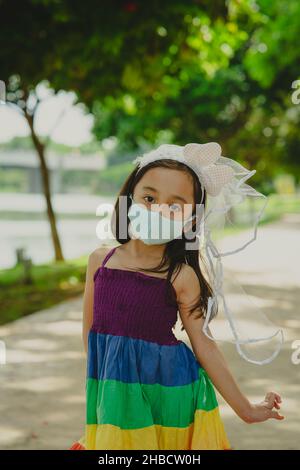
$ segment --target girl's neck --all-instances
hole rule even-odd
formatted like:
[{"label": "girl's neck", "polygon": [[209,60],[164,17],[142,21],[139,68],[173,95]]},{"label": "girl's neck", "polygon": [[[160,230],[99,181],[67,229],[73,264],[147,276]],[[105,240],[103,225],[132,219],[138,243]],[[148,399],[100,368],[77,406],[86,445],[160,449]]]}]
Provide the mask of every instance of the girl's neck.
[{"label": "girl's neck", "polygon": [[142,241],[138,240],[130,240],[129,242],[119,247],[123,252],[125,256],[125,253],[130,259],[134,260],[145,261],[145,263],[151,263],[149,264],[158,263],[162,259],[166,244],[156,245],[145,245]]}]

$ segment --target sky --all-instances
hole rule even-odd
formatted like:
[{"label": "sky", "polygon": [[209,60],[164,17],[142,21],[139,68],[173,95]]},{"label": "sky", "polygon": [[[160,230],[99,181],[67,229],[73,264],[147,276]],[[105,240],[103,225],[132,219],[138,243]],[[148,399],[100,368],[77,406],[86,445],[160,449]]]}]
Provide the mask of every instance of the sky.
[{"label": "sky", "polygon": [[[73,106],[75,95],[71,92],[60,91],[57,96],[53,97],[50,90],[43,85],[38,87],[38,93],[42,100],[37,111],[35,123],[35,129],[38,135],[45,136],[52,133],[52,140],[61,143],[72,146],[76,146],[88,142],[92,139],[91,130],[93,122],[93,118],[92,114],[86,114],[82,106],[80,105]],[[8,104],[2,103],[0,106],[0,142],[5,142],[16,136],[29,136],[29,129],[26,120],[17,110]]]}]

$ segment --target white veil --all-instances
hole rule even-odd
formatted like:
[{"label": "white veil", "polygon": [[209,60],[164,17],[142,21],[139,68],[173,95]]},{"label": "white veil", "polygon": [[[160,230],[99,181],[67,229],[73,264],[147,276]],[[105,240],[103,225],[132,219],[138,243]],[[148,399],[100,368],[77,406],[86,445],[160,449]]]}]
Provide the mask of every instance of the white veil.
[{"label": "white veil", "polygon": [[[258,225],[264,213],[268,200],[266,196],[245,183],[257,170],[248,170],[234,160],[220,156],[215,165],[226,165],[232,168],[234,175],[230,182],[225,185],[217,196],[208,196],[203,226],[204,232],[202,239],[202,247],[209,266],[210,284],[213,290],[213,296],[209,298],[208,307],[203,330],[208,337],[216,341],[228,341],[234,343],[239,354],[249,362],[260,365],[269,363],[279,354],[283,341],[283,333],[281,329],[271,322],[261,308],[249,296],[231,271],[224,269],[222,258],[239,252],[243,250],[257,238]],[[238,231],[238,235],[228,237],[225,246],[219,235]],[[216,307],[218,307],[218,321],[211,322],[216,313]]]}]

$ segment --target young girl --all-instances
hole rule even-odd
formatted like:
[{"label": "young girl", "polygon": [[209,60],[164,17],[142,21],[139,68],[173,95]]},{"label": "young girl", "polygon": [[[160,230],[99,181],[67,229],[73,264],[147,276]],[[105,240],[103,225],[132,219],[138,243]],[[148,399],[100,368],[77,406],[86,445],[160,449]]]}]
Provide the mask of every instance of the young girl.
[{"label": "young girl", "polygon": [[[115,208],[114,234],[119,243],[103,256],[98,248],[89,256],[84,296],[83,335],[84,348],[87,353],[86,399],[86,423],[84,435],[69,448],[75,450],[215,449],[223,450],[231,448],[220,415],[214,386],[241,419],[246,423],[262,422],[270,418],[280,420],[285,418],[279,413],[281,398],[277,393],[269,392],[261,403],[253,404],[241,392],[215,342],[202,332],[208,300],[212,290],[203,274],[199,250],[187,250],[185,229],[195,213],[196,204],[206,204],[207,194],[213,192],[208,179],[201,179],[192,168],[179,159],[170,145],[166,153],[161,151],[131,173],[118,196],[125,196],[131,209],[127,211],[125,237],[120,235],[121,205],[118,197]],[[172,330],[177,320],[178,312],[193,349],[175,337]],[[159,220],[173,228],[173,235],[162,237],[152,232]],[[140,214],[134,219],[132,208],[140,208]],[[164,208],[160,214],[156,209],[158,204]],[[186,218],[186,208],[192,208]]]}]

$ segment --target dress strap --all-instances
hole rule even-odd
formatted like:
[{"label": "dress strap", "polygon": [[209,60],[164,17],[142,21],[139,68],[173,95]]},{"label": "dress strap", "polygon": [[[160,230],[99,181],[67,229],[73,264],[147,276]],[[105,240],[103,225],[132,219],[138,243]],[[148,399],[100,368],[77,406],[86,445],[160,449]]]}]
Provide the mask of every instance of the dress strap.
[{"label": "dress strap", "polygon": [[103,267],[108,260],[112,255],[117,247],[113,247],[106,255],[103,260],[101,266]]}]

